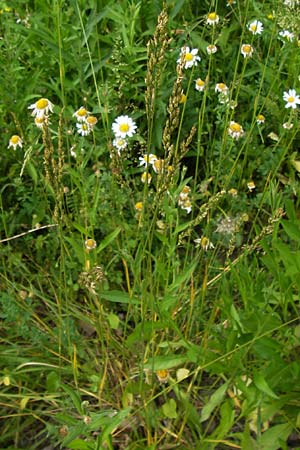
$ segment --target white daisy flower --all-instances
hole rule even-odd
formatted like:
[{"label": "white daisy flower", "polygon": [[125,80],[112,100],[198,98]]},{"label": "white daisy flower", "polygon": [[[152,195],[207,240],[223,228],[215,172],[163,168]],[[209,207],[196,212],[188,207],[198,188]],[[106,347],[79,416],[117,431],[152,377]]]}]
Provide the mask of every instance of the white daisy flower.
[{"label": "white daisy flower", "polygon": [[136,129],[137,127],[135,123],[130,117],[126,115],[122,115],[122,116],[117,117],[112,125],[112,129],[116,137],[126,138],[127,137],[131,137],[136,133]]},{"label": "white daisy flower", "polygon": [[244,135],[244,131],[241,125],[234,121],[230,121],[230,124],[228,130],[228,134],[235,139],[238,139]]},{"label": "white daisy flower", "polygon": [[209,55],[213,54],[217,52],[217,46],[212,44],[210,46],[209,44],[206,48],[206,50]]},{"label": "white daisy flower", "polygon": [[149,164],[152,165],[158,159],[156,155],[151,153],[149,154],[144,154],[143,156],[139,157],[139,161],[140,161],[139,165],[141,166],[145,166],[146,168]]},{"label": "white daisy flower", "polygon": [[179,63],[183,60],[185,64],[185,69],[192,68],[190,67],[196,66],[201,59],[197,54],[198,53],[198,49],[191,49],[187,46],[186,46],[182,48],[181,49],[181,53],[180,57],[177,61],[177,63]]},{"label": "white daisy flower", "polygon": [[8,148],[12,147],[14,151],[18,147],[22,148],[23,144],[22,140],[18,135],[14,135],[9,139],[9,143]]},{"label": "white daisy flower", "polygon": [[247,57],[251,57],[253,53],[254,49],[250,44],[242,44],[241,48],[241,52],[245,59]]},{"label": "white daisy flower", "polygon": [[47,116],[42,116],[44,117],[35,117],[34,121],[36,126],[41,129],[42,129],[44,125],[47,125],[51,122],[49,121]]},{"label": "white daisy flower", "polygon": [[195,89],[200,92],[203,92],[205,88],[206,84],[202,79],[199,78],[195,80]]},{"label": "white daisy flower", "polygon": [[113,146],[117,149],[118,153],[122,150],[124,150],[127,146],[127,142],[124,138],[118,137],[116,137],[113,141]]},{"label": "white daisy flower", "polygon": [[217,12],[212,12],[207,15],[207,21],[206,19],[207,24],[211,25],[215,26],[214,25],[218,24],[219,20],[219,16],[215,13]]},{"label": "white daisy flower", "polygon": [[90,129],[89,125],[84,122],[79,122],[81,123],[76,123],[77,131],[81,136],[87,136],[91,131],[91,127]]},{"label": "white daisy flower", "polygon": [[263,32],[263,24],[259,20],[255,20],[248,25],[248,29],[253,35],[260,34]]},{"label": "white daisy flower", "polygon": [[192,204],[190,199],[189,198],[185,200],[181,200],[179,199],[178,201],[178,205],[189,214],[192,210]]},{"label": "white daisy flower", "polygon": [[286,123],[282,123],[284,124],[282,125],[284,129],[289,130],[291,130],[292,129],[294,125],[293,123],[285,122]]},{"label": "white daisy flower", "polygon": [[282,30],[284,31],[279,32],[279,36],[286,40],[292,42],[294,38],[294,34],[291,32],[287,30]]},{"label": "white daisy flower", "polygon": [[283,93],[283,99],[287,102],[285,106],[285,108],[290,108],[296,109],[297,105],[300,104],[300,99],[298,94],[297,96],[295,89],[289,89],[289,91]]},{"label": "white daisy flower", "polygon": [[258,114],[256,118],[257,125],[258,123],[259,125],[264,123],[265,121],[265,116],[261,114]]},{"label": "white daisy flower", "polygon": [[53,108],[54,106],[49,100],[45,98],[41,98],[35,103],[29,106],[28,109],[32,109],[32,116],[34,116],[38,118],[41,118],[47,115],[48,115],[49,111],[52,112],[53,112]]},{"label": "white daisy flower", "polygon": [[226,84],[222,83],[217,83],[215,86],[215,92],[222,93],[223,95],[227,95],[229,90],[228,86]]},{"label": "white daisy flower", "polygon": [[199,247],[200,247],[205,251],[210,250],[208,249],[213,249],[214,247],[213,243],[206,237],[204,236],[200,237],[202,238],[198,238],[194,240],[194,243],[196,243],[196,248]]},{"label": "white daisy flower", "polygon": [[86,121],[87,118],[89,114],[89,110],[88,112],[87,109],[82,106],[72,115],[77,119],[77,122],[81,122]]}]

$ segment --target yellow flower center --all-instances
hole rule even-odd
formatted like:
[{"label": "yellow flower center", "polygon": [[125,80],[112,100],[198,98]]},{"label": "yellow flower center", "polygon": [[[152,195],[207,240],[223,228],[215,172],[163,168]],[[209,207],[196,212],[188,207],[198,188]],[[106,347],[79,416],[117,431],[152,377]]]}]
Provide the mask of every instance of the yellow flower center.
[{"label": "yellow flower center", "polygon": [[201,79],[197,79],[196,82],[197,86],[202,87],[205,85],[205,82],[202,80]]},{"label": "yellow flower center", "polygon": [[193,56],[192,53],[186,53],[185,56],[185,61],[189,61],[188,62],[193,60]]},{"label": "yellow flower center", "polygon": [[87,124],[82,124],[82,129],[83,131],[87,131],[88,129],[88,128]]},{"label": "yellow flower center", "polygon": [[13,144],[18,144],[20,141],[21,140],[19,136],[18,135],[14,135],[10,138],[10,142]]},{"label": "yellow flower center", "polygon": [[119,127],[119,130],[123,133],[125,133],[129,131],[129,125],[127,123],[123,123],[125,124],[121,124]]},{"label": "yellow flower center", "polygon": [[85,117],[87,114],[87,110],[85,108],[81,108],[77,111],[77,115],[81,117]]},{"label": "yellow flower center", "polygon": [[223,83],[219,83],[218,86],[219,90],[223,91],[226,90],[226,85]]},{"label": "yellow flower center", "polygon": [[257,29],[257,25],[256,24],[252,24],[250,28],[251,28],[251,30],[255,32]]},{"label": "yellow flower center", "polygon": [[186,95],[182,93],[179,103],[185,103],[187,99]]},{"label": "yellow flower center", "polygon": [[250,53],[252,48],[251,45],[246,44],[242,46],[242,49],[244,53]]},{"label": "yellow flower center", "polygon": [[241,132],[241,128],[242,129],[240,125],[238,123],[234,123],[230,125],[230,129],[234,132]]},{"label": "yellow flower center", "polygon": [[290,103],[293,103],[295,99],[294,97],[290,96],[288,99],[289,104]]},{"label": "yellow flower center", "polygon": [[265,117],[261,114],[260,113],[257,117],[258,120],[260,121],[264,121],[265,119]]},{"label": "yellow flower center", "polygon": [[216,12],[212,12],[208,14],[208,19],[213,21],[216,20],[217,16]]},{"label": "yellow flower center", "polygon": [[137,211],[141,211],[143,207],[143,203],[142,202],[138,202],[135,204],[135,208]]},{"label": "yellow flower center", "polygon": [[94,126],[97,122],[98,121],[96,117],[94,116],[89,116],[86,120],[89,125]]},{"label": "yellow flower center", "polygon": [[47,107],[49,102],[48,101],[48,100],[43,98],[39,100],[36,103],[36,108],[41,110],[46,108]]},{"label": "yellow flower center", "polygon": [[35,117],[35,122],[36,124],[40,124],[44,123],[45,119],[44,117],[40,117],[40,119],[38,116],[36,119]]},{"label": "yellow flower center", "polygon": [[85,242],[86,249],[89,250],[94,249],[96,246],[97,245],[95,240],[93,239],[87,239]]}]

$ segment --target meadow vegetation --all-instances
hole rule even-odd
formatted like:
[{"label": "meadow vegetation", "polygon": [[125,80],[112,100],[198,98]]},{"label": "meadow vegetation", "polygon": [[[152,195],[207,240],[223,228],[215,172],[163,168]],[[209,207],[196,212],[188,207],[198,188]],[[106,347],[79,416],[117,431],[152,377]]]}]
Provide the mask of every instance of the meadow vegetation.
[{"label": "meadow vegetation", "polygon": [[0,265],[0,448],[14,450],[115,450],[220,449],[265,450],[300,448],[300,366],[299,353],[300,225],[299,210],[300,6],[298,1],[286,0],[247,1],[149,0],[24,0],[0,2],[0,121],[1,135],[0,172]]}]

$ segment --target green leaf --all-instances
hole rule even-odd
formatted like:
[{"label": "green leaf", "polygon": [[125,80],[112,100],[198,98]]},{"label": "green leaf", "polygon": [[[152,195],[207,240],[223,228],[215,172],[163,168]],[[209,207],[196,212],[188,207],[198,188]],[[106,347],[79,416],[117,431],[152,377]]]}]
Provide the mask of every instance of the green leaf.
[{"label": "green leaf", "polygon": [[107,317],[110,327],[110,328],[114,329],[118,329],[119,323],[120,322],[119,318],[116,314],[110,313]]},{"label": "green leaf", "polygon": [[73,450],[91,450],[94,448],[94,444],[92,444],[82,440],[83,439],[75,439],[68,444],[68,449]]},{"label": "green leaf", "polygon": [[111,233],[98,245],[97,250],[97,254],[101,252],[103,250],[117,237],[120,232],[122,228],[119,226]]},{"label": "green leaf", "polygon": [[171,292],[181,286],[188,280],[190,279],[194,271],[198,264],[198,262],[195,262],[189,266],[184,272],[177,276],[173,283],[168,287],[168,292]]},{"label": "green leaf", "polygon": [[177,410],[177,405],[174,399],[172,398],[162,405],[162,411],[165,417],[169,418],[170,419],[176,419],[177,417],[177,413],[176,408]]},{"label": "green leaf", "polygon": [[150,359],[144,364],[144,368],[150,370],[158,371],[159,370],[170,369],[176,367],[176,366],[185,364],[187,361],[187,357],[183,355],[176,355],[172,354],[170,355],[160,356],[156,356],[152,358],[148,358]]},{"label": "green leaf", "polygon": [[101,444],[106,442],[110,435],[123,421],[129,414],[131,410],[131,408],[126,408],[120,411],[112,417],[110,419],[109,424],[105,427],[104,428],[100,436],[100,438]]},{"label": "green leaf", "polygon": [[281,223],[285,231],[290,238],[298,242],[300,238],[300,228],[299,224],[294,223],[290,221],[284,220],[282,220]]},{"label": "green leaf", "polygon": [[285,424],[281,424],[273,426],[263,433],[260,440],[259,447],[264,450],[276,450],[281,448],[281,442],[287,440],[289,436],[293,429],[293,425],[286,423]]},{"label": "green leaf", "polygon": [[261,373],[256,373],[254,376],[253,380],[255,385],[259,390],[272,398],[277,399],[279,398],[272,390],[269,386],[264,378]]},{"label": "green leaf", "polygon": [[223,400],[224,397],[229,385],[229,382],[226,382],[217,389],[212,395],[208,402],[203,408],[201,412],[200,422],[203,422],[209,419],[210,416],[216,407],[220,405]]},{"label": "green leaf", "polygon": [[101,293],[101,297],[111,302],[140,305],[140,302],[136,299],[131,298],[129,294],[127,292],[112,290],[114,291],[105,291]]},{"label": "green leaf", "polygon": [[78,393],[76,392],[68,386],[66,385],[61,385],[61,388],[68,394],[77,410],[80,415],[83,415],[84,413],[82,406],[82,401]]}]

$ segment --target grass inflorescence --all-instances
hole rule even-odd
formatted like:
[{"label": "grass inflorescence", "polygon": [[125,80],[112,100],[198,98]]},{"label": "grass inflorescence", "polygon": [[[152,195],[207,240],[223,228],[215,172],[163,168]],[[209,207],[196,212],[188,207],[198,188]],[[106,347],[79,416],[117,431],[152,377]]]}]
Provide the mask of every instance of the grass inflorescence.
[{"label": "grass inflorescence", "polygon": [[300,447],[299,278],[300,267],[299,246],[299,113],[300,103],[299,54],[299,2],[290,0],[206,2],[118,1],[27,2],[23,0],[12,5],[0,0],[1,84],[0,126],[2,131],[1,176],[0,367],[0,448],[33,450],[54,449],[112,450],[227,449],[271,450]]}]

